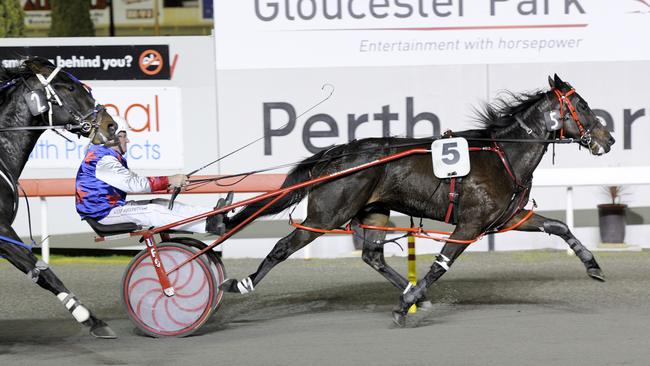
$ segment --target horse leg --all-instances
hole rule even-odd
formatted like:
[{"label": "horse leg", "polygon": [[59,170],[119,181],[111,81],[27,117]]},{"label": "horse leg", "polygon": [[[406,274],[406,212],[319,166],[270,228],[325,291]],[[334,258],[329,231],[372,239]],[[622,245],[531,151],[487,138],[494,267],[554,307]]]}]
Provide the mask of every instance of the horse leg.
[{"label": "horse leg", "polygon": [[[363,240],[362,257],[363,261],[375,270],[401,291],[403,291],[409,286],[409,281],[385,262],[384,251],[386,232],[379,230],[365,229],[358,226],[359,222],[357,218],[351,222],[351,227],[354,235]],[[362,224],[373,226],[383,226],[387,225],[390,211],[382,208],[374,207],[363,213],[360,220]],[[417,307],[423,309],[431,308],[432,304],[424,297],[417,302]]]},{"label": "horse leg", "polygon": [[[271,269],[288,258],[295,252],[311,242],[322,234],[315,232],[299,229],[295,229],[292,233],[279,240],[271,251],[265,258],[259,266],[256,272],[243,280],[231,279],[224,281],[220,287],[223,291],[244,294],[254,291],[255,288]],[[302,225],[311,226],[307,221]]]},{"label": "horse leg", "polygon": [[[514,230],[520,231],[535,232],[544,232],[561,237],[569,246],[584,265],[588,275],[593,279],[604,282],[605,281],[604,274],[592,253],[585,247],[581,243],[571,232],[566,224],[561,221],[547,218],[537,214],[533,214],[528,220]],[[506,226],[513,225],[521,220],[529,212],[524,210],[518,213]]]},{"label": "horse leg", "polygon": [[385,231],[361,228],[359,224],[384,227],[388,224],[390,210],[380,207],[375,207],[371,205],[363,210],[351,223],[351,228],[355,237],[363,240],[362,251],[362,260],[380,274],[401,291],[405,289],[409,282],[406,278],[397,272],[385,262],[384,255],[384,248],[386,233]]},{"label": "horse leg", "polygon": [[[372,175],[360,175],[342,178],[334,183],[320,185],[309,193],[307,211],[307,216],[302,225],[327,230],[339,227],[347,222],[357,214],[367,203],[377,178]],[[295,229],[290,234],[279,240],[271,251],[262,262],[255,273],[240,281],[232,279],[226,281],[220,286],[224,291],[239,293],[247,293],[253,291],[255,287],[274,266],[285,260],[291,255],[323,234],[317,232],[301,229]]]},{"label": "horse leg", "polygon": [[[1,239],[0,240],[0,253],[13,265],[27,275],[28,278],[43,288],[53,293],[63,303],[66,308],[78,322],[90,328],[90,334],[98,338],[116,338],[115,334],[109,326],[103,321],[95,317],[90,310],[85,307],[65,286],[48,265],[44,262],[37,259],[28,249]],[[16,234],[12,228],[8,226],[4,226],[0,230],[3,236],[20,243],[20,239]]]},{"label": "horse leg", "polygon": [[[424,277],[418,281],[416,285],[410,285],[406,288],[400,298],[400,303],[398,308],[393,311],[393,320],[399,327],[404,325],[407,312],[412,305],[422,301],[426,294],[426,290],[435,282],[446,273],[454,262],[470,244],[460,244],[447,242],[443,247],[440,254],[436,258],[430,269]],[[471,240],[476,238],[480,233],[480,229],[464,229],[459,225],[449,238],[459,240]]]}]

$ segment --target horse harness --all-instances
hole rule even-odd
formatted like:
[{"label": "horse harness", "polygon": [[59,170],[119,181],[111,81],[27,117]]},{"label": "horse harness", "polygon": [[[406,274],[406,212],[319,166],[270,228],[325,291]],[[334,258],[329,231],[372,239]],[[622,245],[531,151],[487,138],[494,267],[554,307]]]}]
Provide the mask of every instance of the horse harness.
[{"label": "horse harness", "polygon": [[[494,134],[491,139],[492,146],[478,147],[470,147],[468,151],[490,151],[496,153],[500,159],[506,171],[511,178],[515,186],[515,190],[512,195],[510,202],[504,211],[488,230],[498,230],[515,216],[525,206],[527,197],[532,184],[532,179],[522,182],[516,177],[506,156],[499,144]],[[553,91],[559,103],[560,113],[560,119],[564,122],[568,119],[567,110],[578,128],[580,135],[580,142],[587,145],[591,142],[591,129],[586,129],[581,122],[573,104],[569,97],[576,92],[572,87],[568,92],[563,93],[556,88]],[[449,184],[449,192],[448,196],[449,200],[448,207],[445,216],[445,223],[457,224],[460,208],[459,204],[460,192],[460,187],[463,180],[462,177],[445,178],[443,181]],[[533,130],[525,124],[521,118],[517,116],[516,121],[518,126],[525,130],[526,134],[533,135]],[[453,131],[447,131],[443,134],[443,138],[448,138],[453,137]],[[564,123],[560,129],[560,140],[564,140]]]},{"label": "horse harness", "polygon": [[[0,85],[0,91],[15,86],[18,82],[22,82],[30,91],[23,95],[33,117],[42,116],[46,111],[48,126],[16,126],[0,128],[0,132],[13,131],[33,130],[64,129],[71,132],[92,134],[99,129],[98,116],[106,108],[102,105],[98,104],[84,113],[64,103],[52,86],[51,83],[55,76],[62,70],[60,66],[54,69],[47,78],[40,74],[35,74],[41,84],[42,88],[32,89],[26,81],[24,77],[21,77],[9,80]],[[67,124],[60,126],[56,126],[53,122],[53,104],[65,109],[73,118],[76,124]],[[72,80],[82,85],[94,100],[90,87],[82,83],[70,73],[64,71]],[[40,104],[45,101],[47,105]]]},{"label": "horse harness", "polygon": [[[488,151],[496,153],[502,163],[504,168],[512,180],[515,190],[512,195],[510,202],[504,211],[488,230],[492,229],[497,230],[507,223],[513,217],[525,206],[527,197],[531,186],[532,180],[530,179],[526,182],[521,182],[519,178],[515,175],[505,153],[493,135],[492,146],[474,147],[469,147],[469,151]],[[463,177],[453,177],[442,180],[449,185],[449,192],[448,196],[449,200],[444,222],[452,224],[457,224],[460,210],[459,200],[460,196],[460,190]],[[443,138],[448,138],[453,137],[453,131],[447,131],[443,134]],[[506,219],[501,219],[506,216]]]}]

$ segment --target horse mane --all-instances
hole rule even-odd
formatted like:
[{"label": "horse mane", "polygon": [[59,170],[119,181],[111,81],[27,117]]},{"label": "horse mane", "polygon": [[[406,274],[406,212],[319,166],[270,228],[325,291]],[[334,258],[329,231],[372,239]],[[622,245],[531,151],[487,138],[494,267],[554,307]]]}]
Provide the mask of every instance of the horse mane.
[{"label": "horse mane", "polygon": [[30,56],[32,57],[27,57],[22,60],[19,66],[15,67],[7,67],[0,66],[0,84],[10,80],[22,77],[34,75],[33,69],[39,69],[46,68],[53,69],[56,67],[47,59],[42,57],[34,56]]},{"label": "horse mane", "polygon": [[514,93],[509,91],[505,91],[505,96],[498,96],[495,101],[491,103],[486,103],[479,109],[475,109],[475,121],[485,130],[490,130],[501,129],[509,126],[516,122],[515,115],[527,110],[545,97],[546,92],[540,90],[536,90],[531,92]]}]

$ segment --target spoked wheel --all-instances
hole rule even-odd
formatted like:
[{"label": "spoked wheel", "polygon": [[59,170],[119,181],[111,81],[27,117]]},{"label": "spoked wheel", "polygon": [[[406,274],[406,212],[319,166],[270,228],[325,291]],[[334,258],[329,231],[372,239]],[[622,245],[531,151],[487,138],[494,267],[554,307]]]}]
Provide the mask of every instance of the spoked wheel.
[{"label": "spoked wheel", "polygon": [[[198,329],[205,323],[216,308],[215,301],[218,297],[218,283],[211,269],[212,263],[201,256],[193,260],[169,275],[169,279],[175,290],[175,296],[167,297],[163,292],[147,249],[143,250],[130,263],[123,277],[122,284],[122,298],[128,314],[137,327],[150,336],[159,337],[167,336],[176,337],[181,337],[189,335]],[[200,250],[193,247],[177,243],[163,242],[158,245],[158,256],[162,262],[165,269],[170,270],[192,256]]]},{"label": "spoked wheel", "polygon": [[[210,267],[215,278],[217,289],[215,292],[215,298],[213,308],[213,312],[217,311],[221,304],[224,293],[225,292],[218,287],[227,279],[225,268],[222,262],[215,252],[210,250],[200,257],[207,256],[210,262]],[[201,241],[190,237],[173,237],[168,241],[171,242],[178,243],[190,246],[200,250],[204,249],[207,245]]]}]

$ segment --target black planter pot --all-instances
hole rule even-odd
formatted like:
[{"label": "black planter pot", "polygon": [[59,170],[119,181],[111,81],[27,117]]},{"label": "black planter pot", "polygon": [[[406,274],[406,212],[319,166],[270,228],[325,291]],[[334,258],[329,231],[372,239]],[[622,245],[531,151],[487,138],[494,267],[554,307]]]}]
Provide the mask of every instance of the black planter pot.
[{"label": "black planter pot", "polygon": [[623,204],[598,204],[599,221],[600,235],[602,243],[624,243],[626,222],[626,213],[627,205]]}]

